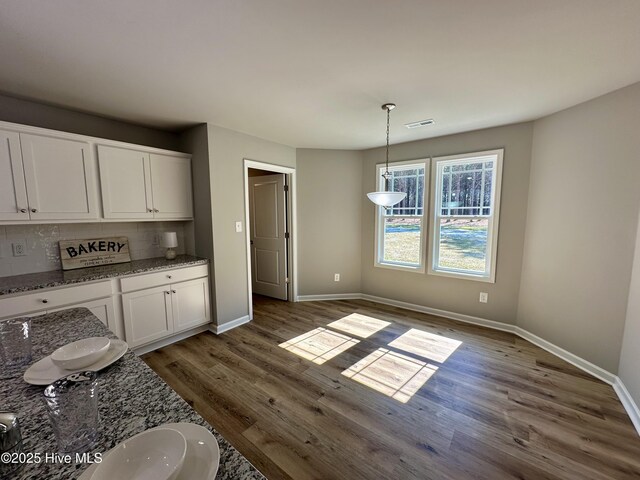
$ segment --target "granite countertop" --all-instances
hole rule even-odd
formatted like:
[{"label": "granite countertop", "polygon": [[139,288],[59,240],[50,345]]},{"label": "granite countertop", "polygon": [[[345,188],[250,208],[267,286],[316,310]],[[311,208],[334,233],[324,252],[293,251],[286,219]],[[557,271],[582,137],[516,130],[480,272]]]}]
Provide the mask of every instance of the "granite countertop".
[{"label": "granite countertop", "polygon": [[173,260],[168,260],[163,257],[159,257],[139,260],[118,264],[99,266],[67,271],[60,270],[5,277],[0,277],[0,296],[79,283],[135,274],[146,273],[159,270],[205,264],[209,263],[207,259],[186,255],[179,255]]},{"label": "granite countertop", "polygon": [[[100,427],[100,437],[95,448],[88,453],[104,453],[120,442],[138,433],[163,424],[177,422],[188,422],[204,426],[213,433],[219,444],[221,456],[217,479],[251,480],[264,478],[251,464],[140,359],[129,350],[124,357],[98,373],[98,388]],[[48,452],[57,452],[54,435],[41,397],[44,387],[29,385],[20,376],[0,381],[0,410],[17,413],[20,419],[25,452],[40,453],[44,456]],[[64,344],[91,336],[105,336],[116,338],[88,309],[76,308],[45,315],[32,319],[33,347],[33,360],[37,361]],[[79,476],[88,464],[39,463],[22,465],[18,471],[11,474],[11,480],[71,479]]]}]

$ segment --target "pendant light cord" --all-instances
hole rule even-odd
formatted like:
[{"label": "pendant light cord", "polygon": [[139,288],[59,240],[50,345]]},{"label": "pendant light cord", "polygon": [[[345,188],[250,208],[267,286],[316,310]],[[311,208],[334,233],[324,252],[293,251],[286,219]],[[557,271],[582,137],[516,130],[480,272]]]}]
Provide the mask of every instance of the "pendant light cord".
[{"label": "pendant light cord", "polygon": [[385,174],[383,175],[385,179],[385,191],[389,191],[389,172],[388,168],[389,162],[389,145],[390,123],[390,112],[391,108],[387,107],[387,117],[386,140],[386,159]]}]

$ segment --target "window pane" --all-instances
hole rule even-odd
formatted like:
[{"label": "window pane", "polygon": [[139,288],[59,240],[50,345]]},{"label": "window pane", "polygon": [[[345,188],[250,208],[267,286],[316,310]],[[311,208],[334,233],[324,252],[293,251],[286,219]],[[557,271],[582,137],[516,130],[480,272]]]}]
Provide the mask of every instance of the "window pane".
[{"label": "window pane", "polygon": [[418,168],[397,167],[389,170],[391,174],[389,189],[396,192],[405,192],[407,195],[404,200],[391,208],[388,213],[390,215],[423,215],[424,191],[424,175],[425,171],[424,167]]},{"label": "window pane", "polygon": [[384,225],[383,252],[383,262],[406,263],[420,265],[420,259],[421,219],[417,218],[384,218]]},{"label": "window pane", "polygon": [[440,219],[440,235],[438,268],[465,270],[480,273],[485,273],[488,226],[488,219],[477,220],[467,219]]},{"label": "window pane", "polygon": [[493,166],[493,161],[484,163],[472,163],[451,166],[455,173],[442,173],[442,190],[441,194],[442,210],[441,215],[461,216],[465,215],[474,216],[487,215],[486,211],[491,212],[489,208],[479,208],[483,207],[491,207],[492,191],[492,168],[487,169],[487,165]]},{"label": "window pane", "polygon": [[487,207],[491,205],[492,190],[493,172],[492,170],[486,170],[484,176],[484,193],[483,206],[487,206]]}]

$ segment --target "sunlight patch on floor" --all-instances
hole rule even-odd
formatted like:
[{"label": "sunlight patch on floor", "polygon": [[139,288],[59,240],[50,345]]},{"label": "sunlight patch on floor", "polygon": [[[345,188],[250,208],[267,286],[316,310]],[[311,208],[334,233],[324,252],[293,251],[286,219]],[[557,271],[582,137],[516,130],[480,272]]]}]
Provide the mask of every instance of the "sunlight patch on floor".
[{"label": "sunlight patch on floor", "polygon": [[348,336],[319,327],[309,332],[303,334],[279,345],[288,351],[313,362],[320,365],[343,352],[360,341]]},{"label": "sunlight patch on floor", "polygon": [[449,357],[462,343],[462,342],[439,335],[434,334],[421,330],[413,328],[408,331],[388,344],[391,347],[411,353],[439,363],[445,362]]},{"label": "sunlight patch on floor", "polygon": [[436,371],[439,367],[383,348],[379,348],[375,351],[341,373],[343,375],[403,403],[407,402],[427,381]]},{"label": "sunlight patch on floor", "polygon": [[343,332],[363,338],[367,338],[373,334],[385,328],[392,323],[377,319],[369,316],[356,313],[353,313],[340,319],[328,324],[327,326]]}]

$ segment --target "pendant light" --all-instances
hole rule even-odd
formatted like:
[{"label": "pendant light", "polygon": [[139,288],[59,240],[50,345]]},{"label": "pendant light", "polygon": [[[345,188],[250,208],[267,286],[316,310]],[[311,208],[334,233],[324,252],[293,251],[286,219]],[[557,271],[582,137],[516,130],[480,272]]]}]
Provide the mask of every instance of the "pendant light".
[{"label": "pendant light", "polygon": [[382,175],[385,181],[384,191],[371,192],[367,194],[368,198],[375,204],[383,207],[386,209],[402,201],[406,196],[406,192],[394,192],[389,190],[389,180],[391,175],[388,169],[389,163],[389,127],[390,111],[396,107],[396,105],[391,103],[382,105],[382,109],[387,111],[386,151],[386,156],[385,171]]}]

